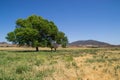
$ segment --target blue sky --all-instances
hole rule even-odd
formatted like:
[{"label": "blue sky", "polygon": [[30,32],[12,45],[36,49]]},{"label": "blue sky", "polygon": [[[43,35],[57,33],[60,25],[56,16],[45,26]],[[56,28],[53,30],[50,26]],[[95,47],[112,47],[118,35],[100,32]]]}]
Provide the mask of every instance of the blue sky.
[{"label": "blue sky", "polygon": [[14,30],[15,28],[15,21],[19,18],[25,18],[31,15],[35,14],[41,16],[46,19],[54,21],[55,23],[61,31],[65,32],[68,37],[69,41],[70,42],[80,40],[86,40],[90,39],[95,40],[106,42],[113,44],[120,44],[120,4],[120,0],[0,0],[0,42],[5,41],[6,41],[5,37],[7,33]]}]

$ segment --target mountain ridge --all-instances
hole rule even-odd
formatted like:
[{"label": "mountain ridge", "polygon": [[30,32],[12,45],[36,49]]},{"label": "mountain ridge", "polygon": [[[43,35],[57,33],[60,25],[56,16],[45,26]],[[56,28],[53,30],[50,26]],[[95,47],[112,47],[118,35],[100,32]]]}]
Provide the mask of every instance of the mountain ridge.
[{"label": "mountain ridge", "polygon": [[99,47],[103,47],[114,46],[112,44],[105,42],[94,40],[80,40],[76,41],[69,43],[69,46],[74,46],[78,47],[83,46],[91,46],[92,48],[92,46],[96,47],[94,46]]}]

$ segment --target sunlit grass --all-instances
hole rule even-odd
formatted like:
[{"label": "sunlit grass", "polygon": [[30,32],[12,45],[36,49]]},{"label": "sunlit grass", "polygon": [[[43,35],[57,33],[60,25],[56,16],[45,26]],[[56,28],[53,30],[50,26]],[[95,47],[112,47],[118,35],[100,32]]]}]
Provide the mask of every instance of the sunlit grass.
[{"label": "sunlit grass", "polygon": [[[38,52],[33,51],[36,49],[32,48],[0,48],[0,80],[119,80],[120,78],[120,50],[119,48],[115,49],[117,48],[58,48],[58,51],[56,52],[51,52],[49,48],[38,48],[41,50]],[[99,76],[103,76],[104,77],[99,77]]]}]

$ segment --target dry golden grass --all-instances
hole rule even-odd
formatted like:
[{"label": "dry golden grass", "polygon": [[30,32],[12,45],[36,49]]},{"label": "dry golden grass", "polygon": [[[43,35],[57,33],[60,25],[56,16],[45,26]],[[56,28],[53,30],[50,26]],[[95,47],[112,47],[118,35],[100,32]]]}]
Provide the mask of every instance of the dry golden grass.
[{"label": "dry golden grass", "polygon": [[[120,50],[118,47],[117,49],[111,48],[58,48],[58,52],[52,52],[54,53],[49,52],[50,48],[40,48],[38,49],[43,50],[41,53],[41,51],[36,54],[33,53],[35,52],[28,52],[25,54],[23,54],[27,52],[22,52],[20,55],[18,51],[30,50],[31,51],[35,50],[35,48],[16,47],[15,47],[10,47],[6,48],[0,48],[1,59],[0,60],[4,59],[6,60],[5,56],[6,57],[8,58],[7,63],[9,62],[10,63],[5,65],[10,65],[11,62],[13,66],[8,66],[4,67],[3,65],[0,65],[1,66],[0,70],[2,71],[3,67],[7,70],[9,70],[9,72],[4,72],[4,74],[9,74],[7,76],[11,75],[8,73],[13,72],[11,73],[15,75],[9,77],[14,80],[19,80],[21,76],[22,77],[26,80],[26,79],[29,80],[29,79],[34,80],[120,80]],[[30,65],[31,70],[29,70],[23,73],[18,74],[15,72],[11,70],[19,68],[18,65],[28,66],[29,67]],[[1,75],[0,73],[0,79],[2,79],[5,77],[1,77],[2,73]],[[2,54],[5,53],[6,55],[6,56]],[[4,52],[7,50],[9,52]],[[46,53],[45,51],[46,49],[47,51]],[[15,58],[18,57],[19,59]],[[1,63],[3,62],[1,61],[0,61]],[[14,61],[17,60],[19,61]],[[24,76],[25,75],[27,76]]]}]

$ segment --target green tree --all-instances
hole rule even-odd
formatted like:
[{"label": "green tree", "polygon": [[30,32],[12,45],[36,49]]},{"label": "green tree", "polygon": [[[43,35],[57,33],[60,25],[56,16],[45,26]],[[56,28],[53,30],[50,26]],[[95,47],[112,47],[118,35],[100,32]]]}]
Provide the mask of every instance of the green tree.
[{"label": "green tree", "polygon": [[36,47],[36,51],[38,51],[38,47],[47,47],[51,45],[51,41],[54,41],[58,43],[59,44],[63,44],[61,43],[66,41],[64,41],[66,36],[65,35],[63,32],[59,31],[57,27],[54,23],[55,22],[49,21],[48,20],[36,15],[32,15],[25,19],[18,19],[16,22],[16,27],[14,31],[8,33],[6,39],[11,42],[20,46],[25,46],[23,45],[29,46]]},{"label": "green tree", "polygon": [[61,45],[64,49],[66,47],[68,43],[68,39],[67,36],[64,35],[66,34],[60,31],[57,33],[57,37],[56,40],[58,44],[62,44]]},{"label": "green tree", "polygon": [[67,44],[68,44],[68,40],[67,36],[64,36],[64,37],[61,44],[63,48],[66,48]]}]

